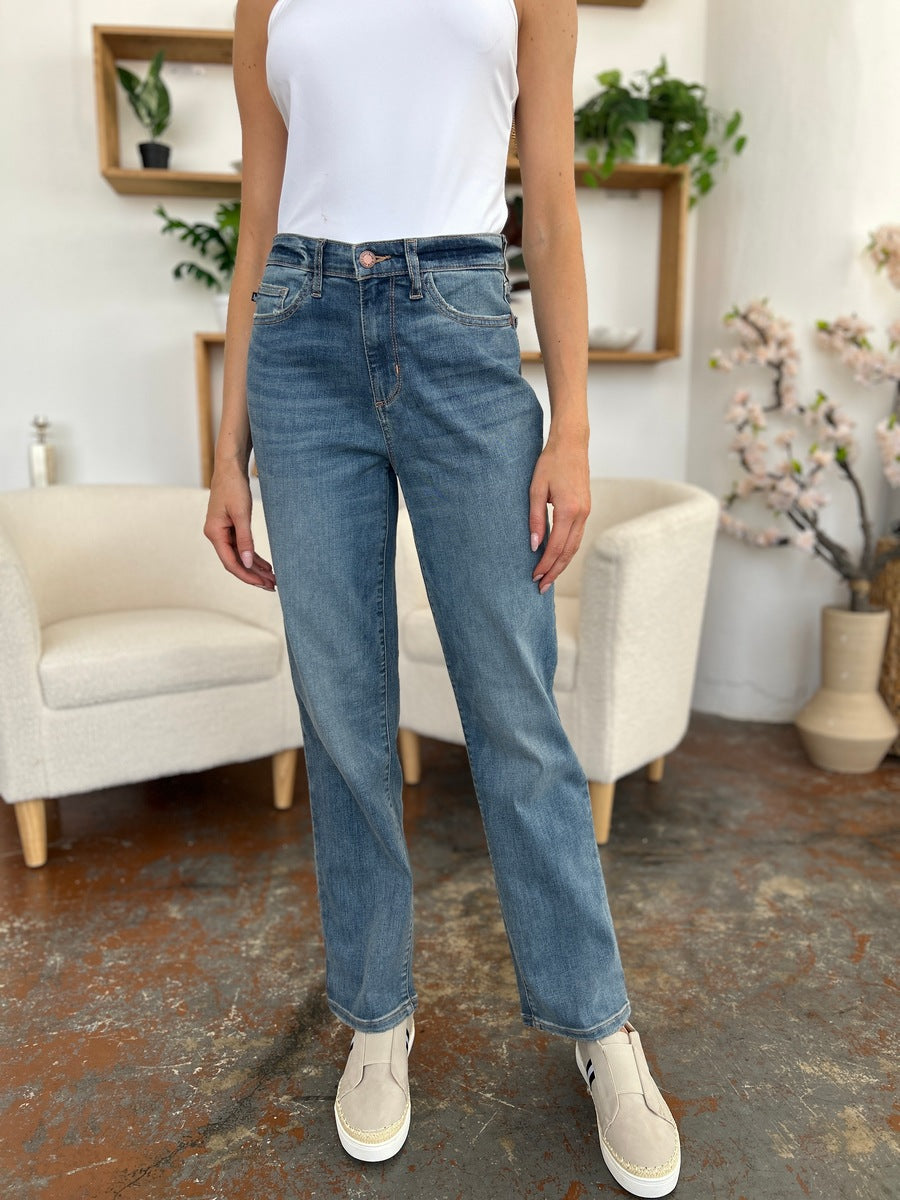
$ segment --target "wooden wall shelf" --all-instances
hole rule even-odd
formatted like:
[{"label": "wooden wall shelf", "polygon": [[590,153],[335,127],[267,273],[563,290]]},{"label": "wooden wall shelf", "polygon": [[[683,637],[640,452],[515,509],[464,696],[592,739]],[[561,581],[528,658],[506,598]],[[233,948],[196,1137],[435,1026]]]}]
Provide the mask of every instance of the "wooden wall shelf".
[{"label": "wooden wall shelf", "polygon": [[[654,190],[660,192],[660,223],[655,343],[653,351],[589,351],[589,362],[652,363],[680,356],[688,209],[690,190],[690,178],[687,166],[673,167],[665,165],[635,164],[618,164],[608,178],[599,183],[602,188],[633,191]],[[522,179],[518,159],[510,156],[507,161],[507,182],[516,183]],[[588,186],[586,179],[589,163],[575,162],[576,185]],[[523,354],[523,361],[540,361],[540,355]]]},{"label": "wooden wall shelf", "polygon": [[201,173],[163,170],[122,168],[120,161],[120,147],[116,63],[121,60],[150,61],[160,48],[164,50],[166,61],[201,63],[229,66],[232,61],[233,32],[229,30],[182,29],[93,25],[94,65],[100,171],[111,187],[119,193],[164,196],[196,196],[218,198],[240,198],[241,179],[237,173]]}]

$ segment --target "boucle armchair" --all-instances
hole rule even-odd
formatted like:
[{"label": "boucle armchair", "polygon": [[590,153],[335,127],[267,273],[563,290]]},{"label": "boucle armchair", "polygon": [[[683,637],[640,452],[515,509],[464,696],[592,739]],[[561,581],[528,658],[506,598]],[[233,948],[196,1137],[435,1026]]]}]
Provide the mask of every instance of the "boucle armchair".
[{"label": "boucle armchair", "polygon": [[[57,486],[0,493],[0,794],[15,810],[26,864],[41,867],[47,858],[46,799],[272,755],[276,807],[290,807],[301,733],[277,595],[243,584],[224,570],[203,531],[209,492],[204,488],[104,484]],[[260,554],[269,553],[263,513],[254,505],[253,536]]]},{"label": "boucle armchair", "polygon": [[[615,785],[617,779],[647,764],[651,781],[661,780],[665,758],[681,740],[687,728],[711,558],[718,518],[718,503],[709,493],[685,483],[635,479],[592,479],[592,509],[579,552],[554,584],[559,654],[554,689],[561,719],[589,781],[596,840],[608,841]],[[398,530],[397,575],[400,658],[400,754],[407,783],[420,778],[419,734],[462,744],[464,735],[418,561],[409,513],[402,508]]]}]

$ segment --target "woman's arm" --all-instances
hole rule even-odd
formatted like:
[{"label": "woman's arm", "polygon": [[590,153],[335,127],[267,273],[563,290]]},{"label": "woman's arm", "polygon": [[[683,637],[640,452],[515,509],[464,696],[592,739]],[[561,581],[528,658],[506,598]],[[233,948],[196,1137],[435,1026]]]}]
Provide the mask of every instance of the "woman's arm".
[{"label": "woman's arm", "polygon": [[547,443],[536,465],[530,489],[530,531],[534,549],[545,536],[547,502],[554,508],[552,533],[533,574],[543,592],[568,564],[581,542],[591,502],[588,460],[589,425],[587,407],[587,297],[580,224],[574,181],[574,131],[572,83],[577,32],[576,0],[519,0],[520,16],[518,60],[519,95],[514,118],[523,189],[523,255],[531,284],[535,317],[549,389],[551,420]]},{"label": "woman's arm", "polygon": [[250,527],[251,497],[247,475],[252,442],[247,412],[246,389],[247,358],[254,308],[251,297],[260,280],[277,226],[278,205],[284,169],[287,131],[268,90],[266,76],[267,22],[275,0],[237,0],[233,55],[234,83],[242,129],[242,183],[240,232],[226,325],[223,406],[216,446],[209,509],[204,530],[226,568],[243,581],[271,589],[275,585],[271,565],[254,553]]}]

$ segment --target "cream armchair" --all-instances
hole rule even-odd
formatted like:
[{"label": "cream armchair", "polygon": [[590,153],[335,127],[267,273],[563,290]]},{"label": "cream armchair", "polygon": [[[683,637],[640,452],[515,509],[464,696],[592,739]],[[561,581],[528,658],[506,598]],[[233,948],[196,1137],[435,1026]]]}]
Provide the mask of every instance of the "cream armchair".
[{"label": "cream armchair", "polygon": [[[718,519],[718,503],[707,491],[679,482],[631,479],[592,479],[592,509],[579,552],[554,585],[559,654],[554,690],[563,724],[588,778],[597,842],[608,841],[615,781],[646,764],[651,781],[661,780],[665,756],[678,745],[687,728],[712,551]],[[418,561],[408,511],[402,509],[398,533],[397,572],[400,659],[400,750],[406,782],[419,781],[419,734],[463,744],[463,732]]]},{"label": "cream armchair", "polygon": [[[273,755],[275,807],[290,807],[301,735],[277,595],[243,584],[225,571],[202,532],[209,493],[203,488],[113,484],[60,486],[0,493],[0,795],[14,806],[26,864],[39,867],[47,860],[46,799]],[[265,523],[258,503],[253,510],[254,539],[260,554],[269,554]]]}]

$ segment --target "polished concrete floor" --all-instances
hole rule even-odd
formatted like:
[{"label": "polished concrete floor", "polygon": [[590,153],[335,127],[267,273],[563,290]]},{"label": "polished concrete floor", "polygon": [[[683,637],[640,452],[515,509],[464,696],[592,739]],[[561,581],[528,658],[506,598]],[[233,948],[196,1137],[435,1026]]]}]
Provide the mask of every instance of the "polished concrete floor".
[{"label": "polished concrete floor", "polygon": [[[511,966],[464,750],[425,741],[422,785],[406,788],[407,829],[417,882],[417,1038],[411,1062],[413,1125],[407,1144],[394,1161],[365,1167],[338,1146],[331,1108],[350,1035],[326,1010],[303,760],[292,811],[271,809],[268,763],[257,762],[61,800],[53,813],[49,864],[33,872],[20,862],[12,811],[0,806],[2,1073],[0,1080],[0,1194],[10,1200],[141,1200],[146,1197],[245,1200],[334,1197],[440,1200],[621,1196],[600,1159],[592,1107],[574,1066],[571,1042],[522,1028]],[[619,786],[611,840],[602,855],[634,1010],[652,1066],[679,1121],[683,1139],[682,1200],[869,1200],[900,1195],[897,1143],[900,1115],[893,1090],[897,1043],[897,892],[893,870],[900,761],[864,778],[830,776],[808,766],[791,729],[698,718],[658,786],[634,775]]]}]

